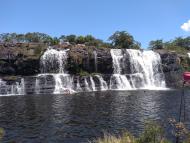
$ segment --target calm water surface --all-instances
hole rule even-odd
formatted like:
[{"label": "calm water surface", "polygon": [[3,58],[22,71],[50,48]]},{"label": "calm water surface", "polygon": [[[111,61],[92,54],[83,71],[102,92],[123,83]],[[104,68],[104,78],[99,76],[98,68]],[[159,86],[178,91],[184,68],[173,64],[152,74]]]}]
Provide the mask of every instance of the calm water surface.
[{"label": "calm water surface", "polygon": [[[6,132],[3,142],[14,141],[20,143],[39,143],[44,142],[49,143],[53,142],[60,143],[78,143],[86,142],[96,137],[101,137],[104,131],[115,134],[120,134],[122,130],[127,130],[131,132],[135,135],[137,135],[142,132],[144,126],[144,122],[148,120],[156,120],[164,124],[166,130],[169,130],[168,122],[168,118],[178,118],[180,98],[182,91],[178,90],[172,90],[168,91],[127,91],[123,92],[115,91],[103,92],[83,93],[72,95],[34,95],[16,96],[0,97],[0,125]],[[188,127],[190,116],[190,96],[190,91],[185,91],[186,95],[186,121]]]}]

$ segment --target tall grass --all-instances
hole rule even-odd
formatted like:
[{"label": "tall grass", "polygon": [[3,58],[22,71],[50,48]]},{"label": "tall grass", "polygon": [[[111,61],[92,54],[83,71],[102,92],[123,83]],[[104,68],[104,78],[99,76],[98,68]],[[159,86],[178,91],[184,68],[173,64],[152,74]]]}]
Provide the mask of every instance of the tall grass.
[{"label": "tall grass", "polygon": [[[90,142],[91,143],[172,143],[172,142],[166,139],[164,135],[164,131],[162,127],[154,122],[150,122],[145,125],[145,128],[143,132],[139,137],[135,137],[131,134],[129,132],[125,132],[120,135],[122,136],[117,136],[105,133],[103,137],[101,138],[96,139]],[[186,141],[182,142],[182,141],[179,143],[190,143],[190,134],[185,134],[187,135],[186,138],[182,138]],[[177,124],[172,123],[172,126],[174,126],[178,128],[179,124],[178,126],[179,123],[175,123]],[[178,133],[179,130],[175,130],[176,132],[174,133]],[[184,136],[184,134],[181,134],[179,135]],[[185,130],[183,129],[185,128],[181,129],[180,130]],[[170,132],[173,133],[173,131]]]}]

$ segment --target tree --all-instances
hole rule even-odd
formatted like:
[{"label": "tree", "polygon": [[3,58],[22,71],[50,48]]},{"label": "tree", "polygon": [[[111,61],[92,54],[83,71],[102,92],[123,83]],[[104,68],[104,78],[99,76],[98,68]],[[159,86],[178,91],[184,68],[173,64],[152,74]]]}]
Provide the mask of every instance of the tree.
[{"label": "tree", "polygon": [[161,38],[160,40],[150,41],[149,46],[150,49],[163,49],[164,45],[163,40]]},{"label": "tree", "polygon": [[38,42],[42,43],[51,44],[53,38],[50,36],[46,34],[37,32],[32,32],[34,33],[29,33],[25,34],[25,38],[26,42]]},{"label": "tree", "polygon": [[136,41],[131,45],[131,47],[129,48],[134,49],[140,49],[141,45],[141,43]]},{"label": "tree", "polygon": [[124,48],[128,49],[130,48],[134,48],[134,47],[139,49],[140,48],[137,43],[134,39],[133,36],[128,33],[129,32],[123,31],[117,31],[111,36],[110,36],[108,40],[110,40],[113,46],[117,48]]},{"label": "tree", "polygon": [[85,44],[89,46],[94,46],[99,47],[104,43],[102,42],[104,41],[97,39],[91,35],[87,35],[85,38]]},{"label": "tree", "polygon": [[3,42],[15,43],[16,42],[16,38],[17,34],[15,33],[4,33],[0,35],[0,41]]},{"label": "tree", "polygon": [[58,45],[60,41],[61,40],[56,37],[55,37],[51,39],[50,45]]},{"label": "tree", "polygon": [[76,35],[68,35],[67,37],[66,35],[65,42],[68,42],[72,44],[76,44]]},{"label": "tree", "polygon": [[84,40],[86,40],[84,36],[80,36],[76,37],[76,44],[83,44],[87,41]]},{"label": "tree", "polygon": [[25,35],[23,34],[17,34],[16,37],[16,41],[19,42],[25,42],[26,40],[25,39]]},{"label": "tree", "polygon": [[172,42],[174,45],[182,47],[188,50],[190,50],[190,36],[189,36],[185,38],[179,37],[178,37]]}]

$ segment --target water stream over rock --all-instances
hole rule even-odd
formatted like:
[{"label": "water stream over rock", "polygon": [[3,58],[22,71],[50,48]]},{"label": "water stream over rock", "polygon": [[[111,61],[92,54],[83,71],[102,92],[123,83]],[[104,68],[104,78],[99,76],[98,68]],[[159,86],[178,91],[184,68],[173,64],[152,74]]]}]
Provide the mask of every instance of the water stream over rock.
[{"label": "water stream over rock", "polygon": [[[113,69],[113,74],[109,75],[105,75],[100,73],[95,73],[84,76],[74,75],[69,74],[69,70],[67,72],[68,54],[69,49],[58,49],[48,48],[41,57],[40,62],[40,67],[41,73],[34,77],[26,77],[19,80],[14,83],[8,83],[0,79],[0,88],[1,86],[0,94],[7,95],[18,95],[35,93],[36,94],[42,94],[46,93],[57,94],[69,94],[79,92],[83,92],[113,90],[124,90],[147,89],[165,89],[165,80],[164,75],[162,70],[161,59],[159,54],[152,51],[146,51],[127,49],[111,49],[110,52],[112,57]],[[97,71],[97,54],[94,50],[94,65],[90,65],[95,67],[95,71]]]}]

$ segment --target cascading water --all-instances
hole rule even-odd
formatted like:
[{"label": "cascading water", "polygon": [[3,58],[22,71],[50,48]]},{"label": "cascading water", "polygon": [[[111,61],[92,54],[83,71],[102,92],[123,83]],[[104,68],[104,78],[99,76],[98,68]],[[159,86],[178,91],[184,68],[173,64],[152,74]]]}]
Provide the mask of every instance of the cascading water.
[{"label": "cascading water", "polygon": [[0,95],[24,95],[25,93],[25,85],[24,78],[23,78],[19,81],[21,82],[17,82],[10,84],[9,84],[1,79],[0,80]]},{"label": "cascading water", "polygon": [[95,83],[91,75],[90,78],[90,79],[92,91],[96,91]]},{"label": "cascading water", "polygon": [[108,90],[108,86],[106,82],[102,77],[103,76],[97,75],[95,75],[98,79],[100,83],[100,90],[103,91]]},{"label": "cascading water", "polygon": [[67,51],[69,50],[60,50],[60,51],[50,48],[42,55],[40,62],[41,60],[41,72],[44,73],[52,73],[50,72],[59,73],[65,73],[66,71],[65,72],[65,67],[67,60]]},{"label": "cascading water", "polygon": [[[58,50],[49,48],[42,56],[41,59],[41,72],[46,74],[40,74],[40,76],[44,76],[44,77],[48,76],[52,76],[55,82],[54,94],[71,93],[84,91],[82,90],[79,79],[78,77],[76,84],[74,84],[74,81],[71,75],[67,74],[67,71],[65,70],[65,66],[67,63],[67,54],[68,50]],[[88,77],[85,77],[84,80],[84,90],[87,91],[97,91],[94,80],[92,76],[91,75],[87,81]],[[35,86],[38,87],[36,90],[35,88],[36,94],[39,94],[39,89],[38,91],[39,86],[39,81],[37,76]],[[95,66],[95,70],[97,70],[97,54],[98,53],[94,52]],[[105,84],[106,83],[102,84],[105,85]],[[53,73],[50,72],[55,72]]]},{"label": "cascading water", "polygon": [[[104,75],[104,79],[101,75],[88,76],[84,77],[76,76],[72,76],[67,73],[66,67],[68,55],[68,50],[58,50],[49,48],[42,56],[40,61],[41,69],[42,74],[37,75],[33,83],[27,81],[26,84],[23,77],[19,82],[12,83],[8,83],[0,79],[0,94],[7,95],[20,95],[25,94],[25,84],[33,89],[30,93],[32,92],[36,94],[49,93],[57,94],[72,93],[86,91],[94,91],[101,90],[99,91],[112,90],[122,90],[145,89],[160,89],[165,87],[165,82],[164,75],[162,71],[160,55],[152,51],[146,51],[127,49],[111,49],[111,53],[113,66],[114,70],[113,75]],[[94,50],[94,62],[95,70],[97,73],[97,54]]]},{"label": "cascading water", "polygon": [[[72,93],[74,92],[73,87],[72,81],[73,82],[72,78],[67,72],[65,69],[65,65],[67,64],[67,53],[68,49],[66,50],[58,50],[50,48],[43,54],[43,55],[41,58],[41,72],[46,73],[49,73],[54,72],[54,74],[50,74],[48,75],[52,75],[55,81],[55,88],[53,93],[55,94],[68,93]],[[45,74],[46,77],[47,74]]]},{"label": "cascading water", "polygon": [[36,77],[35,86],[35,93],[38,94],[40,93],[40,86],[38,77]]},{"label": "cascading water", "polygon": [[187,53],[189,58],[190,58],[190,53]]},{"label": "cascading water", "polygon": [[73,81],[72,77],[68,74],[53,74],[53,76],[55,80],[55,85],[54,94],[68,93],[71,94],[69,93],[74,93],[73,86]]},{"label": "cascading water", "polygon": [[[165,87],[165,81],[161,66],[161,59],[159,54],[149,50],[150,51],[144,51],[129,49],[127,49],[126,52],[128,53],[130,62],[130,66],[131,74],[135,74],[141,78],[142,80],[142,84],[143,88],[147,88],[148,89],[160,87]],[[133,82],[134,84],[134,81]]]},{"label": "cascading water", "polygon": [[[25,82],[24,78],[22,78],[20,83],[17,82],[16,85],[17,83],[16,87],[18,91],[19,96],[20,95],[24,95],[25,93]],[[13,94],[14,94],[14,93],[13,92]]]},{"label": "cascading water", "polygon": [[78,76],[77,80],[76,91],[78,92],[82,92],[82,89],[80,85],[79,78]]},{"label": "cascading water", "polygon": [[120,49],[111,49],[111,53],[113,64],[114,69],[114,73],[111,77],[110,82],[110,89],[115,90],[128,90],[132,89],[132,88],[126,76],[127,75],[121,75],[122,69],[121,65],[124,64],[123,61],[124,56],[122,50]]},{"label": "cascading water", "polygon": [[111,54],[113,61],[114,73],[111,78],[110,83],[110,89],[126,90],[142,88],[151,89],[165,88],[165,80],[164,75],[162,71],[161,64],[161,59],[159,54],[152,51],[145,51],[130,49],[125,50],[123,49],[113,49],[111,50]]},{"label": "cascading water", "polygon": [[94,57],[94,62],[95,68],[95,72],[97,72],[97,52],[95,51],[93,51]]},{"label": "cascading water", "polygon": [[84,79],[85,91],[91,91],[90,86],[89,88],[89,83],[87,82],[87,78],[85,77]]}]

